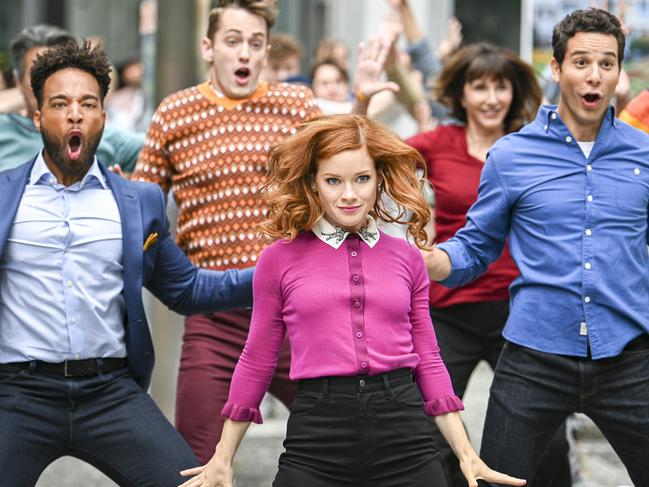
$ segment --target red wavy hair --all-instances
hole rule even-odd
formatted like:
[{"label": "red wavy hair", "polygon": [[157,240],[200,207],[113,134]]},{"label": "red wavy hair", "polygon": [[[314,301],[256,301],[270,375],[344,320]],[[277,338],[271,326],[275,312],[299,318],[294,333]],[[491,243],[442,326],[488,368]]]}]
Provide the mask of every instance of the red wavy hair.
[{"label": "red wavy hair", "polygon": [[[425,162],[418,152],[403,142],[394,132],[378,123],[360,115],[338,115],[317,118],[301,125],[296,133],[271,150],[267,180],[260,192],[268,208],[267,219],[260,224],[261,232],[270,239],[293,239],[301,232],[311,230],[323,213],[323,208],[313,188],[319,160],[329,158],[344,151],[365,148],[374,162],[379,182],[376,202],[370,213],[373,217],[388,222],[407,224],[408,230],[419,248],[425,248],[426,236],[424,228],[430,217],[430,210],[421,193],[422,180],[417,176],[417,168],[425,168]],[[390,214],[384,206],[384,194],[395,202],[401,210],[397,215]],[[405,222],[405,210],[413,211],[411,218]]]}]

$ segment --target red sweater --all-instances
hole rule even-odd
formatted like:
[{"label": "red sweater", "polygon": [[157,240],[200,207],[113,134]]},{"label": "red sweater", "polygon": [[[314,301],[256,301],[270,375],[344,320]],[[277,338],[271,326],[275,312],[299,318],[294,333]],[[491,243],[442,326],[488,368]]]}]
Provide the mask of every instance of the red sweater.
[{"label": "red sweater", "polygon": [[[432,131],[419,134],[407,140],[407,143],[420,152],[427,162],[428,176],[434,188],[436,205],[435,218],[437,242],[442,242],[453,236],[466,222],[466,215],[470,207],[477,199],[478,189],[483,162],[468,154],[465,128],[461,126],[448,125],[439,127]],[[462,287],[449,289],[435,282],[431,282],[430,291],[430,303],[432,307],[443,308],[462,303],[509,300],[508,288],[513,279],[518,276],[518,270],[510,255],[507,246],[500,258],[491,264],[486,272],[476,280]]]}]

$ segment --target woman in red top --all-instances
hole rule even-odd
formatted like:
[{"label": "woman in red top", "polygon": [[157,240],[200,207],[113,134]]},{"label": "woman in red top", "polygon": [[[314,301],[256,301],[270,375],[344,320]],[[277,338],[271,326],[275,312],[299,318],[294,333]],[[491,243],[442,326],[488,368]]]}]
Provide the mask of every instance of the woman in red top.
[{"label": "woman in red top", "polygon": [[[510,50],[482,43],[468,46],[458,51],[446,64],[437,81],[436,92],[438,99],[448,107],[458,124],[440,126],[409,139],[407,143],[419,151],[426,161],[430,181],[434,187],[436,203],[435,219],[436,241],[441,242],[453,236],[466,223],[466,213],[477,198],[481,171],[489,149],[499,137],[521,128],[528,120],[533,120],[542,98],[542,94],[532,68]],[[450,289],[432,281],[430,287],[431,316],[434,322],[442,357],[448,369],[456,393],[462,398],[472,372],[481,360],[485,360],[494,368],[504,341],[501,334],[509,313],[509,285],[519,273],[506,247],[502,256],[477,280],[462,287]],[[557,458],[545,456],[536,485],[571,486],[569,466],[566,453],[568,448],[563,428],[553,443],[552,452]],[[450,487],[467,485],[456,461],[440,435],[438,443]]]}]

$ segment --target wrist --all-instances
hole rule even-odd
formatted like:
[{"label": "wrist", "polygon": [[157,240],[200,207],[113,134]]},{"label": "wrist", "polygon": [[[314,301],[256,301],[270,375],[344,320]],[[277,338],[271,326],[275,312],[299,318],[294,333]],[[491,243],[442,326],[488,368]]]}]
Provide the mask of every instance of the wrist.
[{"label": "wrist", "polygon": [[225,465],[232,465],[235,453],[233,449],[227,447],[221,443],[218,443],[215,448],[214,454],[211,460],[220,464]]},{"label": "wrist", "polygon": [[359,104],[367,105],[369,103],[370,97],[369,97],[359,89],[355,89],[354,95],[356,99]]}]

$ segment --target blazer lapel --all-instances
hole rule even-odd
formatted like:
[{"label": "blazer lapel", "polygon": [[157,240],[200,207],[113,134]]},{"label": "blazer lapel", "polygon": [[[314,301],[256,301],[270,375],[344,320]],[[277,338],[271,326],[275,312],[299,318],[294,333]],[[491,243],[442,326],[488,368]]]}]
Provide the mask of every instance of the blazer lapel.
[{"label": "blazer lapel", "polygon": [[128,187],[122,177],[101,168],[107,177],[108,185],[112,190],[116,200],[121,220],[123,248],[123,269],[125,298],[127,302],[134,298],[139,299],[142,284],[143,252],[143,233],[139,200],[133,189]]},{"label": "blazer lapel", "polygon": [[0,255],[2,255],[7,238],[11,229],[23,194],[30,174],[35,161],[35,157],[31,162],[22,165],[14,169],[0,173],[0,206],[3,210],[0,216]]}]

